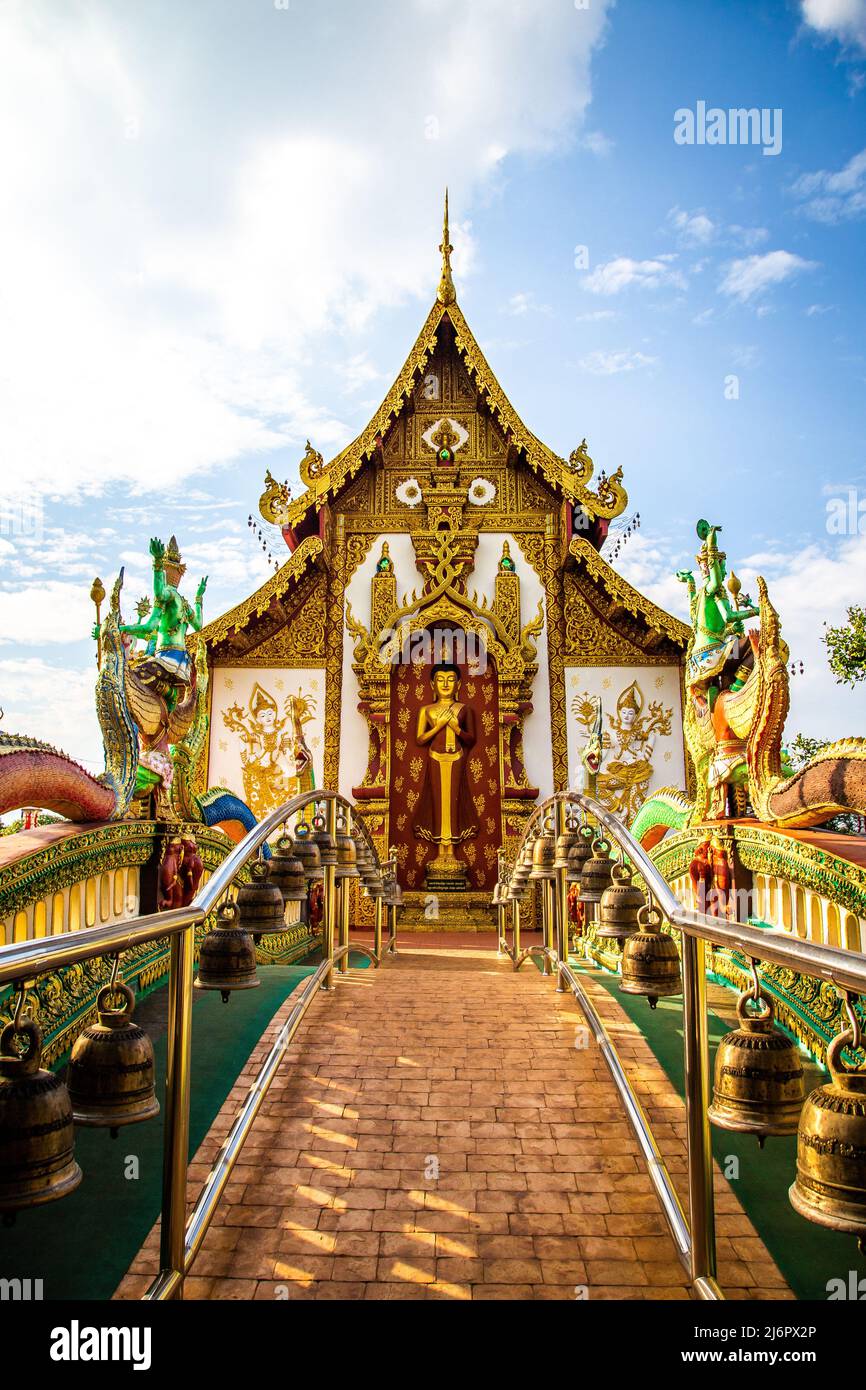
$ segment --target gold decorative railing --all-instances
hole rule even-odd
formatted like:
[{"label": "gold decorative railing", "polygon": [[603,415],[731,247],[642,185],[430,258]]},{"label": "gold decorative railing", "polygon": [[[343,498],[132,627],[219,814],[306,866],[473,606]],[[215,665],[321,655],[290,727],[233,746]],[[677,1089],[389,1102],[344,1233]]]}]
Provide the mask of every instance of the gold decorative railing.
[{"label": "gold decorative railing", "polygon": [[[396,916],[399,897],[393,856],[382,864],[365,824],[345,798],[332,791],[313,791],[295,796],[256,825],[227,856],[189,906],[51,938],[25,941],[0,947],[0,985],[12,984],[22,991],[27,981],[67,965],[107,955],[116,956],[141,944],[167,938],[170,943],[166,1081],[160,1252],[160,1271],[144,1295],[146,1301],[182,1297],[183,1283],[200,1249],[225,1186],[287,1048],[318,992],[334,989],[334,972],[345,973],[351,949],[363,952],[378,966],[385,955],[396,953]],[[243,867],[281,827],[312,805],[324,806],[327,831],[334,836],[341,811],[348,828],[359,827],[387,893],[377,897],[373,947],[349,940],[349,878],[336,878],[336,864],[323,864],[323,960],[301,989],[269,1052],[256,1075],[187,1220],[188,1157],[190,1115],[192,1004],[195,928],[203,924],[228,893]]]},{"label": "gold decorative railing", "polygon": [[[852,1010],[854,996],[866,995],[866,956],[858,952],[801,939],[782,930],[761,928],[685,908],[647,853],[618,818],[589,795],[566,790],[540,803],[527,823],[514,863],[537,834],[537,827],[552,821],[557,838],[565,832],[569,808],[607,833],[643,880],[647,893],[669,924],[681,934],[688,1210],[686,1215],[648,1120],[598,1012],[568,960],[568,886],[565,866],[555,867],[553,877],[542,879],[542,944],[520,949],[520,899],[505,899],[512,872],[501,854],[499,880],[494,900],[498,908],[499,950],[512,958],[516,971],[531,955],[539,958],[545,975],[556,974],[558,992],[572,991],[607,1065],[639,1145],[681,1261],[699,1298],[713,1301],[725,1297],[716,1281],[715,1215],[709,1109],[710,1100],[709,1051],[706,991],[706,948],[708,941],[741,953],[753,963],[766,962],[830,982],[843,994],[854,1028],[847,1036],[857,1048],[860,1031]],[[508,906],[512,911],[512,943],[507,942]]]}]

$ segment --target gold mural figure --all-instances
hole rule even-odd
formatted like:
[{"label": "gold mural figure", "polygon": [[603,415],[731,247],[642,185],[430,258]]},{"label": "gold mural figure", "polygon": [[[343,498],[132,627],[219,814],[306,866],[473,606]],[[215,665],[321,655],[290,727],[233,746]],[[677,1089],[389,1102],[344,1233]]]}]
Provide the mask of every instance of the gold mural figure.
[{"label": "gold mural figure", "polygon": [[247,711],[236,703],[222,714],[225,727],[239,735],[243,745],[241,756],[244,797],[258,820],[300,791],[312,790],[314,785],[312,759],[303,731],[303,725],[315,717],[315,700],[301,691],[285,698],[283,718],[273,696],[256,681],[251,694]]},{"label": "gold mural figure", "polygon": [[[643,694],[636,680],[622,690],[618,698],[615,713],[607,716],[611,731],[605,731],[602,739],[603,765],[597,776],[597,796],[605,807],[629,823],[646,797],[652,774],[652,758],[657,737],[670,735],[673,710],[670,706],[666,710],[660,701],[651,701],[645,715]],[[572,700],[572,713],[590,734],[597,720],[598,706],[587,691]]]}]

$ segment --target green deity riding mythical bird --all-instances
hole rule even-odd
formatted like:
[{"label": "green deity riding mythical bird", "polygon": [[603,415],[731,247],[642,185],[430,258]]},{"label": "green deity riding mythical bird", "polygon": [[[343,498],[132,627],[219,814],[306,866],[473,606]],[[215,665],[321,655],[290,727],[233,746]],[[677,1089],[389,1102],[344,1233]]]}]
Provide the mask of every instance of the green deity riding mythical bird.
[{"label": "green deity riding mythical bird", "polygon": [[[208,576],[202,577],[197,590],[194,610],[177,588],[186,570],[181,558],[176,537],[172,535],[167,547],[157,538],[151,539],[149,548],[153,561],[153,579],[154,601],[149,617],[137,623],[119,624],[120,633],[131,637],[144,639],[147,644],[145,654],[136,664],[136,674],[139,680],[153,687],[165,700],[169,713],[174,709],[180,696],[188,690],[190,684],[191,660],[186,644],[187,630],[201,631],[203,619],[203,601]],[[96,640],[99,634],[96,626],[93,635]]]},{"label": "green deity riding mythical bird", "polygon": [[[759,609],[751,604],[747,594],[740,598],[739,583],[733,574],[728,582],[734,603],[725,591],[726,568],[724,552],[718,550],[716,535],[722,528],[700,520],[697,525],[697,535],[703,543],[697,558],[702,581],[698,588],[693,572],[686,570],[677,571],[677,578],[688,585],[691,623],[694,635],[688,659],[687,682],[692,687],[705,686],[710,714],[720,689],[717,679],[730,659],[738,657],[745,631],[745,621],[759,616]],[[746,671],[738,672],[731,684],[731,689],[737,690],[744,684]]]},{"label": "green deity riding mythical bird", "polygon": [[0,750],[4,775],[0,792],[0,812],[22,805],[33,804],[80,822],[120,820],[131,814],[133,801],[146,801],[155,820],[204,824],[221,828],[235,841],[255,824],[255,816],[243,800],[224,786],[205,789],[202,778],[209,724],[207,709],[208,671],[205,643],[199,636],[194,647],[187,634],[201,633],[206,577],[198,585],[194,608],[178,589],[185,570],[174,535],[166,547],[158,538],[149,542],[153,566],[153,602],[142,600],[137,606],[139,622],[123,623],[120,604],[124,573],[121,568],[112,590],[108,612],[99,620],[99,609],[106,592],[98,578],[91,589],[98,620],[91,633],[98,644],[95,703],[104,745],[105,770],[94,777],[65,754],[34,739],[0,732]]},{"label": "green deity riding mythical bird", "polygon": [[[686,655],[684,734],[694,773],[695,798],[675,788],[660,788],[640,808],[630,828],[647,847],[657,843],[667,830],[732,817],[753,816],[765,824],[788,827],[819,825],[840,811],[866,811],[866,738],[848,738],[827,746],[808,764],[794,772],[782,744],[789,705],[788,648],[763,578],[758,575],[758,605],[742,595],[736,575],[727,576],[725,555],[717,546],[719,527],[702,520],[697,523],[699,582],[691,571],[678,571],[677,578],[688,585],[692,634]],[[757,617],[760,625],[747,631],[745,623]]]}]

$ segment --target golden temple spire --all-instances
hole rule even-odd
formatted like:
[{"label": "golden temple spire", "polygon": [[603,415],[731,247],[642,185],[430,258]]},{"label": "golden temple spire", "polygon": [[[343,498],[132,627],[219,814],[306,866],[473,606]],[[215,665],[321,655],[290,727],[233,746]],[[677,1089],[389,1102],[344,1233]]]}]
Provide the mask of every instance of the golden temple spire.
[{"label": "golden temple spire", "polygon": [[444,216],[443,241],[439,248],[442,253],[442,270],[437,295],[438,301],[444,305],[456,303],[456,294],[452,276],[450,258],[453,247],[450,243],[449,234],[449,222],[448,191],[446,186]]}]

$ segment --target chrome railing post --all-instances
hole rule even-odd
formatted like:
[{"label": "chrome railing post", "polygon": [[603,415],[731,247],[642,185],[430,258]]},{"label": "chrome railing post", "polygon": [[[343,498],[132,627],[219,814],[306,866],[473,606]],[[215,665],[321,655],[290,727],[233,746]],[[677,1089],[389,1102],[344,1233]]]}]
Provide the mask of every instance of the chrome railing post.
[{"label": "chrome railing post", "polygon": [[348,970],[348,957],[350,914],[350,878],[343,876],[338,881],[338,909],[339,931],[339,943],[342,953],[339,958],[338,967],[340,974],[346,974]]},{"label": "chrome railing post", "polygon": [[682,932],[683,1017],[688,1181],[691,1242],[691,1276],[693,1281],[702,1278],[715,1279],[716,1259],[712,1152],[708,1114],[709,1098],[709,1061],[706,998],[705,941]]},{"label": "chrome railing post", "polygon": [[[335,934],[337,925],[337,899],[335,869],[335,864],[325,864],[323,868],[323,958],[333,963]],[[326,818],[327,829],[332,837],[336,836],[337,804],[334,799],[327,801]],[[333,969],[325,974],[322,983],[322,989],[328,991],[334,989]]]},{"label": "chrome railing post", "polygon": [[512,928],[513,940],[512,947],[514,960],[517,961],[520,955],[520,930],[521,924],[520,920],[521,914],[520,902],[516,899],[512,899]]},{"label": "chrome railing post", "polygon": [[160,1260],[162,1272],[180,1275],[174,1295],[182,1299],[183,1286],[187,1175],[189,1146],[192,996],[194,957],[194,926],[190,925],[171,937],[168,996],[167,1050]]},{"label": "chrome railing post", "polygon": [[[397,925],[397,904],[392,902],[388,907],[388,918],[389,930],[388,953],[396,954]],[[389,850],[389,868],[390,880],[397,889],[397,873],[398,865],[396,849],[392,846]]]},{"label": "chrome railing post", "polygon": [[384,903],[382,897],[376,897],[375,903],[374,946],[374,953],[378,961],[382,959],[382,942],[384,911]]},{"label": "chrome railing post", "polygon": [[[556,943],[556,951],[558,964],[557,993],[569,992],[569,985],[562,968],[568,964],[568,887],[566,879],[566,866],[555,869]],[[565,834],[566,824],[567,794],[561,793],[556,804],[556,839]]]},{"label": "chrome railing post", "polygon": [[555,879],[545,879],[540,881],[543,903],[543,929],[544,944],[547,953],[544,960],[543,973],[549,975],[554,973],[554,968],[551,956],[555,949],[556,917],[556,904]]}]

